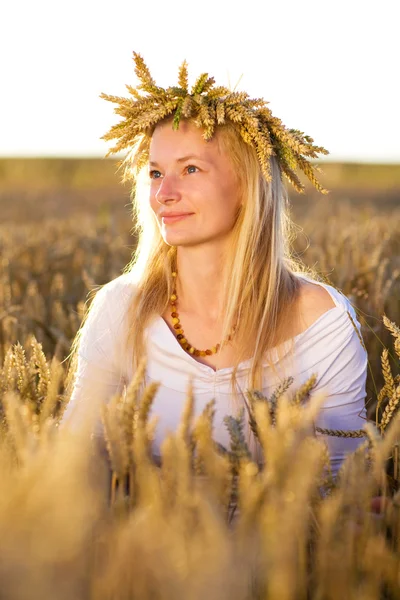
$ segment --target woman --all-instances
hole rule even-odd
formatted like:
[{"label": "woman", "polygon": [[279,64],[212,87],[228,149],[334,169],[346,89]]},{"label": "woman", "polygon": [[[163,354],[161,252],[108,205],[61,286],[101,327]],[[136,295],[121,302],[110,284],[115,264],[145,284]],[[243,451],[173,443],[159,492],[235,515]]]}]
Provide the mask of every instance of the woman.
[{"label": "woman", "polygon": [[[306,274],[305,267],[290,258],[290,221],[285,211],[287,200],[282,174],[300,191],[304,190],[293,169],[298,166],[321,192],[327,193],[316,180],[312,167],[305,157],[328,152],[312,144],[313,140],[297,130],[288,130],[271,113],[263,100],[249,100],[246,94],[213,87],[214,79],[201,74],[189,94],[185,61],[179,71],[179,85],[168,89],[158,88],[139,54],[134,53],[136,72],[142,83],[135,89],[127,87],[136,100],[101,95],[119,104],[117,112],[126,118],[103,137],[121,139],[108,154],[129,148],[124,164],[124,178],[133,180],[134,214],[137,220],[138,247],[124,274],[108,283],[97,293],[86,320],[74,343],[76,370],[73,391],[63,420],[78,423],[90,409],[98,420],[100,405],[129,383],[142,356],[147,356],[146,382],[161,382],[151,412],[159,417],[154,446],[156,455],[167,430],[174,431],[179,421],[191,377],[195,402],[195,414],[199,414],[210,400],[215,397],[214,439],[229,448],[229,437],[223,421],[224,415],[237,413],[247,389],[258,389],[268,396],[285,377],[293,376],[293,391],[315,374],[317,378],[313,393],[322,389],[328,394],[316,424],[320,427],[335,429],[360,429],[365,421],[365,391],[367,356],[355,327],[361,328],[349,300],[334,288]],[[332,471],[335,475],[346,453],[355,449],[361,440],[326,437],[331,456]],[[256,459],[258,447],[248,426],[245,435]]]}]

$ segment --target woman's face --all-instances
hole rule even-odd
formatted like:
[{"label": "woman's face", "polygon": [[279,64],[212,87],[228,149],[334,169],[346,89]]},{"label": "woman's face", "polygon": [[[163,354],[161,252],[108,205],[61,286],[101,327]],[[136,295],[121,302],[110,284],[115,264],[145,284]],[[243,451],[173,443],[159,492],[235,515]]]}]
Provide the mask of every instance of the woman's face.
[{"label": "woman's face", "polygon": [[[157,125],[153,134],[150,146],[149,166],[150,186],[150,204],[159,224],[162,237],[167,244],[173,246],[194,246],[224,238],[231,230],[235,222],[241,202],[237,175],[227,155],[222,152],[215,136],[209,141],[202,139],[202,130],[189,121],[181,121],[178,130],[172,130],[172,121]],[[182,218],[168,218],[168,214],[187,214]]]}]

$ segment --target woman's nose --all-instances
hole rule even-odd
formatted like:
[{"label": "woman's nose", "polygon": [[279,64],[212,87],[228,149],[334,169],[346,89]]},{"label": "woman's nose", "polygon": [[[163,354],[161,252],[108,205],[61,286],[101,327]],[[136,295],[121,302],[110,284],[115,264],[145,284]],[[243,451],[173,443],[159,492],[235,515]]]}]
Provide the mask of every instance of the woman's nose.
[{"label": "woman's nose", "polygon": [[164,203],[170,200],[179,200],[181,196],[179,189],[179,185],[174,176],[170,176],[164,175],[159,186],[157,191],[155,197],[159,202]]}]

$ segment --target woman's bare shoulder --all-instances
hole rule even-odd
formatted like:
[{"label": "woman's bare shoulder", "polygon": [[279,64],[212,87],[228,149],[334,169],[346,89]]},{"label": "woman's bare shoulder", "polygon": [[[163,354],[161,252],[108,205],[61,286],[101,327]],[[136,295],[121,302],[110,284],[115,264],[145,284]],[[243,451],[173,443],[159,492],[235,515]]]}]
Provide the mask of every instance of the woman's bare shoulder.
[{"label": "woman's bare shoulder", "polygon": [[325,313],[336,307],[336,305],[331,295],[325,287],[309,280],[301,279],[300,290],[298,301],[299,305],[299,316],[302,329],[304,330],[311,326],[313,323]]}]

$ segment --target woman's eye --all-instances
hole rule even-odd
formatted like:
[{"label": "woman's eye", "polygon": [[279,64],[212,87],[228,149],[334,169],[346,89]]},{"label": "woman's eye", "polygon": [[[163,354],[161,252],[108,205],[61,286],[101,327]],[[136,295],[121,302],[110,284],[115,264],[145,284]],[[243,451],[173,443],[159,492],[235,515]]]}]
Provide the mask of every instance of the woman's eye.
[{"label": "woman's eye", "polygon": [[[151,170],[149,173],[150,180],[151,179],[157,179],[160,177],[155,175],[156,174],[161,175],[160,171],[156,170]],[[193,165],[186,166],[187,170],[192,169],[198,169],[197,167]],[[190,171],[193,172],[197,172],[195,171]]]}]

